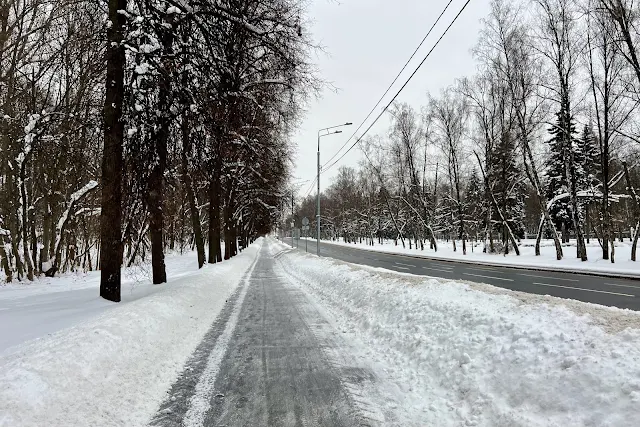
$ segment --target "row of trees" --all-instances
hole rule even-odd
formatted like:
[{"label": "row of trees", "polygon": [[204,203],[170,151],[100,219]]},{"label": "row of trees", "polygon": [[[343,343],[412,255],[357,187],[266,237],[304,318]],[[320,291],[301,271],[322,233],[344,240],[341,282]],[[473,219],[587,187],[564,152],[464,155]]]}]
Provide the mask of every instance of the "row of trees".
[{"label": "row of trees", "polygon": [[[637,127],[640,79],[637,44],[638,5],[624,0],[537,0],[523,1],[493,0],[474,53],[479,68],[476,75],[461,79],[429,100],[419,113],[407,104],[397,104],[388,111],[391,123],[388,133],[371,137],[360,143],[366,158],[358,170],[343,168],[322,199],[326,237],[344,236],[347,241],[365,238],[372,244],[376,238],[391,237],[405,244],[437,249],[438,238],[447,238],[465,254],[468,239],[482,240],[484,252],[519,252],[519,240],[527,235],[536,237],[536,252],[539,256],[542,237],[553,238],[558,260],[564,256],[562,243],[575,237],[577,258],[587,260],[586,241],[594,237],[601,243],[603,259],[615,260],[615,232],[633,230],[632,257],[635,261],[640,215],[635,189],[640,183],[636,162],[640,160],[639,131]],[[301,202],[301,214],[313,218],[313,202],[311,197]]]},{"label": "row of trees", "polygon": [[120,268],[151,256],[153,283],[166,282],[164,254],[167,249],[196,248],[199,266],[231,258],[255,236],[270,231],[289,172],[290,132],[298,119],[302,101],[319,86],[307,56],[314,48],[305,28],[303,2],[296,0],[153,0],[131,1],[0,0],[0,240],[0,260],[7,282],[76,268],[101,269],[101,295],[109,300],[120,301]]}]

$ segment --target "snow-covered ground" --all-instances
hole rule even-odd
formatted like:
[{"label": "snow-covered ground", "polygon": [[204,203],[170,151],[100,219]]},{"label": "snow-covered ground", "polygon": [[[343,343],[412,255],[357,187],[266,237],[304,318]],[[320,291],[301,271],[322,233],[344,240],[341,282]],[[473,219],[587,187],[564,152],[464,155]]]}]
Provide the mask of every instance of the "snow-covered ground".
[{"label": "snow-covered ground", "polygon": [[[270,239],[271,253],[277,255],[278,274],[289,277],[290,286],[299,287],[328,322],[313,323],[314,333],[327,342],[346,344],[328,358],[345,366],[362,366],[375,374],[375,380],[344,380],[359,408],[382,426],[609,426],[639,426],[640,416],[640,313],[544,296],[524,294],[486,285],[414,276],[317,257],[297,251],[287,251],[287,246]],[[121,304],[104,303],[97,296],[97,280],[93,274],[55,279],[24,289],[16,285],[0,289],[0,312],[5,349],[0,350],[0,426],[68,426],[73,425],[146,426],[192,353],[253,264],[264,240],[260,240],[235,258],[197,271],[194,255],[168,258],[169,283],[157,287],[131,277]],[[45,323],[29,322],[30,315]]]},{"label": "snow-covered ground", "polygon": [[376,369],[385,399],[380,402],[382,413],[394,413],[399,419],[388,425],[439,426],[623,426],[636,427],[640,425],[640,313],[548,297],[523,294],[490,286],[414,276],[354,265],[297,252],[290,252],[278,258],[283,270],[295,277],[295,281],[315,299],[347,341],[362,353],[358,358]]},{"label": "snow-covered ground", "polygon": [[101,300],[98,295],[99,273],[94,273],[39,280],[30,285],[18,284],[0,287],[0,322],[3,326],[0,336],[0,426],[68,426],[75,425],[124,426],[145,425],[179,372],[255,259],[263,240],[259,240],[232,260],[198,270],[195,254],[167,257],[168,284],[151,286],[140,268],[125,269],[122,303],[116,304]]},{"label": "snow-covered ground", "polygon": [[[457,252],[453,251],[452,242],[438,241],[438,252],[429,249],[427,244],[424,250],[413,248],[409,249],[407,240],[405,249],[399,240],[396,246],[393,240],[387,240],[381,245],[376,241],[373,247],[363,243],[346,243],[341,239],[334,241],[322,241],[322,243],[348,246],[375,251],[413,255],[445,260],[457,260],[474,263],[528,267],[538,269],[545,269],[580,272],[588,272],[630,277],[640,277],[640,262],[631,262],[631,244],[628,239],[623,242],[616,241],[615,263],[602,259],[602,251],[596,240],[587,245],[588,261],[583,262],[576,257],[575,240],[563,247],[564,258],[559,262],[556,258],[553,240],[542,240],[541,245],[541,256],[535,256],[535,240],[524,239],[519,247],[522,255],[518,256],[512,251],[506,257],[502,254],[487,254],[482,252],[483,248],[482,242],[476,242],[473,246],[468,242],[466,255],[462,254],[461,242],[457,241]],[[291,239],[284,239],[286,244]]]},{"label": "snow-covered ground", "polygon": [[[99,297],[100,271],[86,273],[82,272],[65,274],[59,277],[50,278],[42,276],[32,282],[26,281],[0,285],[0,325],[13,325],[0,334],[0,353],[15,345],[55,332],[63,328],[71,326],[117,306]],[[151,285],[149,264],[122,269],[122,302],[127,303],[150,295],[164,288]],[[182,254],[171,254],[164,258],[169,280],[174,280],[197,272],[197,258],[195,252]]]}]

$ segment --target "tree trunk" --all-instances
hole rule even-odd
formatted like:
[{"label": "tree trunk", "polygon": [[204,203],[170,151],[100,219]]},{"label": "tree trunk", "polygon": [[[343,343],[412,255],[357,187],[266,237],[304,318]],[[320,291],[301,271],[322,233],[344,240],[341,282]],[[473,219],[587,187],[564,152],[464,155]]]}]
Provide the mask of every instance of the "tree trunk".
[{"label": "tree trunk", "polygon": [[588,202],[585,206],[585,219],[586,243],[589,244],[590,242],[590,217],[589,208],[589,204]]},{"label": "tree trunk", "polygon": [[233,218],[231,215],[231,228],[230,226],[231,232],[231,252],[230,250],[231,257],[236,256],[238,252],[237,245],[237,227],[234,221],[233,222]]},{"label": "tree trunk", "polygon": [[28,218],[28,206],[27,193],[25,179],[25,167],[24,163],[25,159],[21,165],[20,176],[20,193],[22,205],[21,214],[22,212],[22,220],[23,254],[26,265],[27,279],[33,282],[34,276],[33,262],[29,250],[29,230],[30,230]]},{"label": "tree trunk", "polygon": [[631,251],[631,260],[635,262],[636,260],[636,256],[638,239],[640,234],[639,230],[640,226],[640,221],[638,221],[634,230],[633,237],[633,239]]},{"label": "tree trunk", "polygon": [[[228,197],[223,210],[224,214],[224,237],[225,241],[224,260],[229,260],[232,256],[232,227],[231,223],[232,219],[231,204],[231,197]],[[292,231],[292,237],[293,235],[293,229]],[[293,244],[293,238],[292,240],[292,246]]]},{"label": "tree trunk", "polygon": [[[15,257],[15,265],[17,274],[17,278],[20,282],[24,275],[24,263],[20,256],[19,247],[19,243],[21,239],[20,226],[20,217],[18,213],[18,209],[15,209],[13,214],[11,223],[9,227],[10,235],[11,254]],[[7,179],[8,183],[7,188],[11,189],[11,196],[13,200],[19,200],[20,196],[13,191],[18,192],[20,191],[15,185],[14,177],[9,174]]]},{"label": "tree trunk", "polygon": [[456,180],[456,191],[458,210],[459,229],[458,232],[459,237],[462,241],[462,249],[463,255],[466,255],[466,244],[465,233],[464,214],[460,191],[460,185],[458,180]]},{"label": "tree trunk", "polygon": [[610,245],[611,245],[610,256],[611,263],[615,263],[615,239],[613,238],[611,239],[609,239]]},{"label": "tree trunk", "polygon": [[545,219],[542,215],[540,222],[536,239],[535,250],[535,256],[540,256],[540,244],[543,232],[544,232]]},{"label": "tree trunk", "polygon": [[50,260],[51,256],[50,249],[50,234],[52,219],[52,213],[47,194],[44,201],[45,205],[45,212],[43,218],[43,232],[42,230],[43,247],[40,252],[39,262],[38,269],[41,274],[42,272],[42,263]]},{"label": "tree trunk", "polygon": [[544,220],[547,225],[551,230],[556,252],[556,260],[562,260],[563,256],[562,246],[558,237],[556,229],[549,212],[548,202],[541,192],[541,184],[535,165],[532,153],[527,139],[522,140],[525,171],[535,190],[538,201],[541,207]]},{"label": "tree trunk", "polygon": [[164,175],[167,163],[167,147],[170,129],[169,129],[171,114],[170,110],[171,102],[171,79],[170,70],[172,66],[170,59],[174,37],[174,32],[171,28],[162,32],[162,43],[164,55],[163,62],[163,71],[159,75],[158,108],[160,112],[160,121],[156,124],[157,130],[152,135],[155,158],[154,166],[149,178],[149,203],[152,265],[153,284],[158,284],[166,282],[166,268],[164,260],[164,241],[163,237],[164,217],[163,213],[164,195]]},{"label": "tree trunk", "polygon": [[[577,251],[577,257],[583,261],[587,261],[586,247],[582,230],[582,225],[579,216],[579,204],[577,196],[577,180],[574,171],[575,159],[571,144],[570,139],[565,148],[566,149],[565,158],[565,164],[567,179],[570,184],[571,214],[573,224],[576,235]],[[565,136],[565,138],[569,138],[569,136]]]},{"label": "tree trunk", "polygon": [[129,246],[130,248],[129,253],[127,257],[128,259],[126,265],[127,267],[131,267],[135,261],[137,254],[146,234],[148,230],[148,225],[145,224],[147,220],[146,217],[143,221],[143,224],[134,243]]},{"label": "tree trunk", "polygon": [[35,209],[30,212],[29,218],[30,229],[31,249],[31,259],[33,263],[33,268],[38,275],[39,269],[37,266],[38,254],[38,246],[36,230],[35,217]]},{"label": "tree trunk", "polygon": [[11,283],[13,278],[11,269],[9,263],[4,244],[4,236],[0,234],[0,267],[4,270],[6,283]]},{"label": "tree trunk", "polygon": [[182,134],[182,150],[181,154],[183,182],[187,193],[192,228],[194,232],[194,238],[197,251],[198,265],[200,269],[206,263],[204,244],[199,212],[197,205],[196,197],[188,166],[188,159],[187,155],[191,150],[191,140],[189,134],[189,119],[186,110],[182,116],[181,130]]},{"label": "tree trunk", "polygon": [[[509,225],[508,224],[493,194],[493,191],[489,191],[490,198],[494,208],[498,214],[503,224],[508,233],[509,238],[514,246],[514,250],[519,257],[520,251],[516,240]],[[474,152],[474,154],[476,157],[480,166],[481,174],[483,175],[483,179],[486,181],[488,180],[488,176],[486,175],[478,154]]]},{"label": "tree trunk", "polygon": [[214,170],[209,183],[209,230],[208,234],[209,244],[209,263],[212,264],[222,261],[221,240],[220,207],[220,178],[218,170]]},{"label": "tree trunk", "polygon": [[638,224],[640,224],[640,202],[638,201],[638,197],[634,187],[633,186],[631,181],[627,162],[623,162],[624,173],[627,184],[627,191],[632,201],[633,211],[636,222],[636,227],[634,233],[631,251],[631,260],[636,262],[636,255],[638,236]]},{"label": "tree trunk", "polygon": [[122,112],[124,89],[125,50],[121,42],[126,18],[118,11],[126,9],[128,3],[124,0],[109,0],[108,7],[108,18],[111,24],[107,31],[107,46],[106,51],[107,63],[105,101],[103,110],[104,126],[104,146],[102,164],[102,189],[100,233],[101,239],[100,265],[101,271],[100,296],[110,301],[119,302],[121,298],[121,286],[122,240],[121,232],[122,200],[121,187],[123,166],[123,137],[124,123],[122,119]]}]

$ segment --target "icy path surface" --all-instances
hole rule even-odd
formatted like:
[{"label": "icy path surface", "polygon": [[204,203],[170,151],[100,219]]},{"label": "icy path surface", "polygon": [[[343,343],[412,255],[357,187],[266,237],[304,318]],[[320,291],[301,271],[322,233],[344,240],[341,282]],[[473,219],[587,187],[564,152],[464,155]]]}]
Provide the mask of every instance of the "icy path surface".
[{"label": "icy path surface", "polygon": [[272,243],[264,246],[256,265],[247,275],[242,286],[228,302],[223,314],[214,325],[186,367],[183,374],[170,391],[152,424],[162,426],[334,426],[377,425],[382,420],[373,405],[364,395],[365,383],[374,384],[376,379],[371,370],[358,366],[348,359],[350,351],[339,335],[290,276],[276,263],[282,249]]}]

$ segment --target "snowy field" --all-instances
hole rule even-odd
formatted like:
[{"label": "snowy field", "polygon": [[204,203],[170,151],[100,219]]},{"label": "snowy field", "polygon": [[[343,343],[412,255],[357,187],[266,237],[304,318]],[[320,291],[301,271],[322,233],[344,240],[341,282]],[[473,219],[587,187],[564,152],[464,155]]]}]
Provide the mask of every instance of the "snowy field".
[{"label": "snowy field", "polygon": [[[519,266],[539,269],[581,272],[590,272],[614,275],[624,277],[640,277],[640,262],[634,262],[630,261],[631,245],[627,238],[624,242],[615,241],[616,248],[615,263],[602,259],[602,251],[597,242],[592,240],[587,246],[588,261],[583,262],[576,257],[575,240],[563,247],[564,258],[560,261],[556,260],[554,244],[552,240],[542,240],[541,245],[541,256],[535,256],[535,240],[529,239],[522,240],[520,247],[521,255],[517,256],[512,250],[506,257],[502,254],[486,254],[482,252],[483,246],[482,242],[475,242],[472,249],[471,241],[467,243],[467,254],[463,256],[461,242],[457,241],[457,252],[453,251],[452,242],[438,241],[438,251],[430,250],[427,243],[424,250],[414,248],[409,250],[408,241],[404,249],[400,241],[395,245],[393,240],[387,240],[381,245],[376,242],[374,246],[370,246],[363,243],[346,243],[341,239],[334,241],[322,241],[323,243],[341,245],[382,252],[407,254],[445,260],[457,260],[488,265],[500,265]],[[640,259],[640,248],[637,255]],[[285,238],[285,242],[291,241]]]},{"label": "snowy field", "polygon": [[69,275],[59,278],[39,280],[30,285],[16,284],[0,287],[0,321],[3,326],[0,336],[0,426],[121,426],[146,425],[167,390],[256,257],[262,241],[258,241],[232,260],[198,270],[196,254],[168,256],[166,261],[169,280],[167,284],[152,286],[141,268],[125,269],[122,303],[113,304],[98,297],[99,273]]},{"label": "snowy field", "polygon": [[420,277],[353,265],[292,251],[279,258],[284,271],[289,272],[326,312],[328,317],[343,334],[344,340],[360,351],[359,361],[373,367],[380,377],[384,399],[377,399],[382,411],[397,417],[396,422],[381,425],[418,426],[485,426],[489,427],[544,426],[640,426],[640,313],[547,297],[519,293],[490,286]]}]

